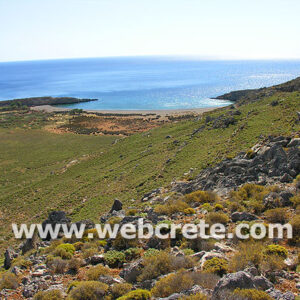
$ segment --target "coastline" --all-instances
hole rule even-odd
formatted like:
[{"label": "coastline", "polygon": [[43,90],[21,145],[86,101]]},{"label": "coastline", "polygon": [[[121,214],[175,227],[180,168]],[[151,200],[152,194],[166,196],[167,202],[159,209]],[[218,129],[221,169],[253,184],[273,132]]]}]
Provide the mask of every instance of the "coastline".
[{"label": "coastline", "polygon": [[[201,114],[220,108],[224,107],[220,107],[197,108],[189,109],[174,109],[152,110],[83,110],[84,112],[91,113],[107,114],[120,115],[159,115],[163,116],[172,115],[172,116],[177,115],[198,114],[196,115]],[[35,106],[31,107],[32,110],[37,111],[44,111],[49,113],[54,112],[67,112],[72,110],[71,108],[67,108],[59,107],[48,105],[43,105],[39,106]]]}]

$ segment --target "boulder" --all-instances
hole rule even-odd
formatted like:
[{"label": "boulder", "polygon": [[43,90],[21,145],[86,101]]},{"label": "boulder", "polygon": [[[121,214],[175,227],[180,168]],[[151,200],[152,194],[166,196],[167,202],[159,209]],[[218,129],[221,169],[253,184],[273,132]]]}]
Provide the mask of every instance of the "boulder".
[{"label": "boulder", "polygon": [[209,251],[211,252],[206,252],[202,257],[200,261],[201,267],[203,267],[203,266],[206,261],[211,259],[215,257],[222,259],[228,260],[227,259],[224,254],[213,251]]},{"label": "boulder", "polygon": [[18,254],[11,248],[9,248],[5,251],[4,256],[4,267],[7,271],[11,266],[12,260],[18,256]]},{"label": "boulder", "polygon": [[287,146],[288,147],[295,147],[300,146],[300,138],[295,138],[291,140]]},{"label": "boulder", "polygon": [[142,259],[141,259],[129,264],[124,264],[123,269],[120,273],[119,275],[126,281],[131,283],[135,283],[137,279],[137,277],[141,274],[143,265],[142,264]]},{"label": "boulder", "polygon": [[251,276],[247,273],[243,271],[240,271],[236,273],[231,273],[226,275],[219,280],[213,291],[212,299],[217,300],[222,300],[224,299],[223,295],[227,292],[233,292],[236,288],[247,289],[255,289],[256,287]]},{"label": "boulder", "polygon": [[115,199],[111,209],[110,212],[111,213],[114,211],[118,211],[122,210],[123,205],[121,201],[117,199]]},{"label": "boulder", "polygon": [[244,221],[248,221],[257,220],[258,218],[258,217],[250,213],[244,212],[234,212],[231,216],[231,218],[233,222]]},{"label": "boulder", "polygon": [[33,249],[37,249],[38,237],[39,236],[35,233],[31,239],[28,239],[23,243],[21,247],[22,255],[23,255],[29,251],[31,251]]},{"label": "boulder", "polygon": [[262,290],[264,290],[264,291],[269,289],[273,287],[273,285],[268,279],[263,276],[255,276],[253,279],[253,281],[256,287]]}]

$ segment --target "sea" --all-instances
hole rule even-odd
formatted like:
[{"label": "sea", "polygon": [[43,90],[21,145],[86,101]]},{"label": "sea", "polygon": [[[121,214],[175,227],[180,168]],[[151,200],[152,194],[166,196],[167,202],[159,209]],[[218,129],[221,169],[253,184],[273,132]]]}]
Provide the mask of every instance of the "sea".
[{"label": "sea", "polygon": [[98,99],[98,101],[67,105],[65,107],[95,110],[140,110],[181,109],[215,107],[229,105],[229,101],[216,100],[215,97],[234,90],[259,88],[282,83],[300,76],[300,60],[256,60],[242,61],[202,60],[197,58],[183,57],[116,57],[111,58],[67,59],[38,61],[4,62],[0,63],[0,101],[21,98],[47,96],[59,97],[66,96],[72,97]]}]

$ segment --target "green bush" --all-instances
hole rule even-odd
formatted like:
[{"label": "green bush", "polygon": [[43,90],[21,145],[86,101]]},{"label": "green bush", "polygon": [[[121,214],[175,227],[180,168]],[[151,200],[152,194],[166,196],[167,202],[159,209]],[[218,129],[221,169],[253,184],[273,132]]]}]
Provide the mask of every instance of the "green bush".
[{"label": "green bush", "polygon": [[132,291],[128,293],[123,296],[118,298],[118,300],[147,300],[151,298],[151,294],[148,290],[138,289],[133,291]]},{"label": "green bush", "polygon": [[189,205],[185,202],[179,199],[175,199],[177,200],[171,200],[164,204],[158,205],[155,207],[154,211],[159,214],[166,215],[171,215],[175,213],[182,212],[184,212],[185,209],[189,208]]},{"label": "green bush", "polygon": [[117,284],[113,284],[111,288],[111,293],[114,299],[116,299],[130,292],[132,288],[132,285],[129,283],[115,283]]},{"label": "green bush", "polygon": [[207,296],[201,293],[197,293],[197,294],[186,296],[179,298],[179,300],[207,300]]},{"label": "green bush", "polygon": [[208,203],[204,203],[201,207],[202,209],[208,211],[206,212],[211,212],[213,209],[213,207]]},{"label": "green bush", "polygon": [[287,210],[286,208],[276,208],[272,209],[265,211],[265,215],[267,220],[271,223],[277,223],[284,224],[288,221],[288,217]]},{"label": "green bush", "polygon": [[83,264],[83,260],[78,258],[74,258],[74,256],[68,263],[68,269],[73,272],[76,273],[77,273],[79,269]]},{"label": "green bush", "polygon": [[291,221],[290,224],[292,225],[293,231],[293,238],[288,240],[288,243],[292,245],[298,245],[300,242],[300,215],[296,215]]},{"label": "green bush", "polygon": [[56,247],[56,250],[58,250],[62,249],[66,251],[66,252],[72,254],[70,255],[74,255],[75,251],[75,249],[74,245],[70,244],[66,244],[68,243],[64,244],[61,244]]},{"label": "green bush", "polygon": [[50,270],[55,274],[61,274],[65,273],[66,269],[67,269],[68,263],[66,260],[59,258],[54,257],[53,259],[47,261],[47,265]]},{"label": "green bush", "polygon": [[195,253],[193,249],[187,248],[182,250],[185,255],[187,256],[191,255]]},{"label": "green bush", "polygon": [[121,250],[125,250],[130,248],[134,248],[139,246],[139,242],[138,238],[132,239],[127,239],[121,236],[123,235],[119,234],[118,234],[114,240],[113,239],[112,245],[114,249],[121,251]]},{"label": "green bush", "polygon": [[233,295],[236,296],[243,298],[241,299],[254,300],[272,300],[273,298],[263,291],[258,290],[254,289],[241,289],[237,288],[239,289],[235,289]]},{"label": "green bush", "polygon": [[215,211],[222,211],[224,209],[223,205],[222,205],[218,203],[214,206]]},{"label": "green bush", "polygon": [[126,212],[126,216],[135,216],[138,212],[138,210],[136,209],[128,209]]},{"label": "green bush", "polygon": [[81,250],[84,245],[84,243],[82,242],[77,242],[73,244],[75,248],[76,251]]},{"label": "green bush", "polygon": [[220,276],[222,276],[228,272],[228,262],[224,259],[216,257],[213,257],[213,258],[206,261],[205,262],[203,266],[203,271],[207,272],[208,273],[214,273]]},{"label": "green bush", "polygon": [[111,267],[113,268],[115,267],[119,267],[123,265],[126,261],[126,258],[124,253],[119,251],[113,250],[106,252],[104,255],[105,262]]},{"label": "green bush", "polygon": [[201,204],[208,203],[212,203],[218,201],[218,197],[215,193],[208,191],[196,191],[189,194],[185,195],[185,201],[188,203],[203,203]]},{"label": "green bush", "polygon": [[268,255],[277,255],[284,258],[287,258],[288,254],[288,253],[287,249],[282,246],[278,245],[271,244],[273,245],[267,245],[265,252]]},{"label": "green bush", "polygon": [[70,244],[61,244],[57,246],[53,252],[54,257],[55,256],[58,256],[62,258],[63,259],[71,259],[75,252],[75,248],[74,245]]},{"label": "green bush", "polygon": [[85,281],[81,282],[70,291],[70,299],[75,300],[94,300],[103,299],[108,290],[108,285],[105,284],[101,282],[95,281]]},{"label": "green bush", "polygon": [[191,215],[196,213],[195,209],[191,208],[186,208],[184,211],[185,214],[187,215]]},{"label": "green bush", "polygon": [[150,248],[146,251],[145,251],[143,256],[146,257],[155,256],[161,252],[157,249],[151,248]]},{"label": "green bush", "polygon": [[207,224],[212,225],[218,223],[225,225],[229,222],[229,218],[225,213],[219,212],[211,212],[207,214],[205,218],[206,223],[209,223]]},{"label": "green bush", "polygon": [[18,285],[18,280],[16,276],[12,273],[8,272],[5,272],[5,273],[1,275],[0,280],[0,290],[5,289],[15,289],[17,288],[19,284]]},{"label": "green bush", "polygon": [[296,206],[300,205],[300,193],[298,193],[298,194],[290,198],[290,201],[293,203],[294,207],[298,207]]},{"label": "green bush", "polygon": [[155,285],[151,291],[152,295],[156,297],[160,297],[161,298],[170,296],[170,295],[175,293],[179,293],[184,290],[190,289],[193,285],[193,281],[189,274],[183,271],[180,271],[180,272],[167,275],[167,276],[158,280]]},{"label": "green bush", "polygon": [[41,291],[34,295],[33,300],[62,300],[64,299],[62,295],[61,291],[57,290],[52,290],[48,291]]},{"label": "green bush", "polygon": [[141,256],[142,250],[141,248],[130,248],[126,250],[125,251],[124,253],[127,261],[130,261],[137,258]]},{"label": "green bush", "polygon": [[86,272],[87,279],[90,281],[95,281],[99,280],[99,277],[103,275],[105,275],[109,273],[109,269],[106,267],[102,265],[98,265],[94,267],[93,267]]}]

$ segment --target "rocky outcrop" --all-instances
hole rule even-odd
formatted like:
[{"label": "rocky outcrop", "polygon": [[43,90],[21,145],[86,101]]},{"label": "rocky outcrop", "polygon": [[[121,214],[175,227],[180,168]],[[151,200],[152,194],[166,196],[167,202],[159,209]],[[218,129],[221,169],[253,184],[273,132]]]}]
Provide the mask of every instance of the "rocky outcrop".
[{"label": "rocky outcrop", "polygon": [[[173,191],[179,192],[184,194],[199,190],[214,190],[219,193],[226,192],[231,189],[235,188],[245,183],[270,184],[281,182],[284,183],[292,182],[300,171],[300,151],[297,139],[286,138],[287,137],[271,137],[267,140],[254,146],[248,153],[242,153],[232,159],[226,159],[213,168],[208,168],[204,170],[197,176],[195,180],[188,182],[178,182],[174,184]],[[281,197],[286,201],[288,195],[283,195]]]},{"label": "rocky outcrop", "polygon": [[123,206],[122,202],[120,200],[116,199],[115,199],[111,209],[110,212],[111,213],[114,211],[121,211]]}]

